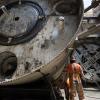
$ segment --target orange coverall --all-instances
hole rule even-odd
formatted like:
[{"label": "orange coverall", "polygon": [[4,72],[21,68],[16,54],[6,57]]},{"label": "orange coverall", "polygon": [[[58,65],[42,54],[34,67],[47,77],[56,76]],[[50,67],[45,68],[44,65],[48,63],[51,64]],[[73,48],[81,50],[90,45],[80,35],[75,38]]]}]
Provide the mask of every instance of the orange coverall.
[{"label": "orange coverall", "polygon": [[76,97],[76,91],[78,94],[79,100],[83,100],[84,99],[84,95],[83,88],[81,81],[81,76],[85,75],[83,73],[83,71],[80,65],[76,63],[71,63],[73,64],[69,64],[67,67],[67,71],[66,69],[67,73],[67,85],[69,88],[69,98],[70,100],[74,100],[75,95]]}]

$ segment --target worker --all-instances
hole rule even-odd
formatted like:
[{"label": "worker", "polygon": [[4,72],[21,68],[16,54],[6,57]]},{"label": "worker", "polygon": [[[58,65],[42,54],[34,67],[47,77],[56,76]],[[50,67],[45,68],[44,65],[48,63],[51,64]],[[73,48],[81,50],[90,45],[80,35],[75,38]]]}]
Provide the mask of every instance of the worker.
[{"label": "worker", "polygon": [[84,95],[83,88],[81,80],[82,77],[84,77],[83,71],[81,66],[80,65],[76,63],[76,59],[72,57],[70,61],[70,63],[67,67],[66,69],[67,73],[67,87],[69,87],[69,100],[75,100],[76,94],[77,92],[79,99],[80,100],[84,100]]}]

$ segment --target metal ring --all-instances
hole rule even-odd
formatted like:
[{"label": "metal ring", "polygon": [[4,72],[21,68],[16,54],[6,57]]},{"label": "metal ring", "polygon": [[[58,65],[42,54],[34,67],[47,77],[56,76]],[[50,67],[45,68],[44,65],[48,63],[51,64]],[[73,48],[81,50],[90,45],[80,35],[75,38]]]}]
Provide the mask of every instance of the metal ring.
[{"label": "metal ring", "polygon": [[[38,10],[39,16],[43,16],[40,18],[39,17],[36,23],[33,28],[29,31],[25,33],[16,35],[14,36],[8,36],[0,35],[0,44],[3,45],[7,46],[16,45],[22,43],[27,42],[35,37],[40,30],[42,29],[46,22],[45,14],[44,13],[42,9],[37,3],[30,1],[22,1],[22,4],[26,4],[33,7],[34,8]],[[10,7],[14,7],[14,5],[18,4],[18,1],[10,4],[9,4],[6,6],[8,10],[12,8]],[[1,9],[0,12],[2,12]]]}]

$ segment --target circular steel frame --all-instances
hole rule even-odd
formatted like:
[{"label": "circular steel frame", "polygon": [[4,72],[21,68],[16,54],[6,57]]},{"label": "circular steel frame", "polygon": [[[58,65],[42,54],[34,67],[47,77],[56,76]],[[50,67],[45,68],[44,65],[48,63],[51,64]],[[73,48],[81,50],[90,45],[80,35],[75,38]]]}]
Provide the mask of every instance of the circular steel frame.
[{"label": "circular steel frame", "polygon": [[17,58],[15,54],[11,52],[7,51],[0,53],[0,59],[1,57],[0,62],[0,75],[1,79],[10,78],[16,70],[17,68]]},{"label": "circular steel frame", "polygon": [[[8,36],[0,35],[0,44],[3,45],[7,46],[16,45],[18,44],[27,42],[35,37],[38,33],[43,27],[45,25],[46,19],[45,15],[42,9],[37,3],[30,1],[22,1],[22,4],[27,4],[38,10],[39,16],[41,17],[42,15],[42,18],[38,18],[37,22],[36,23],[32,29],[31,30],[31,31],[21,34],[16,35],[12,37]],[[13,6],[18,4],[18,1],[7,5],[6,4],[6,8],[8,9],[9,12],[9,8],[10,9],[13,7],[15,7]],[[0,14],[2,15],[3,14],[2,10],[0,10]],[[9,41],[10,38],[11,40],[11,42],[7,42]]]}]

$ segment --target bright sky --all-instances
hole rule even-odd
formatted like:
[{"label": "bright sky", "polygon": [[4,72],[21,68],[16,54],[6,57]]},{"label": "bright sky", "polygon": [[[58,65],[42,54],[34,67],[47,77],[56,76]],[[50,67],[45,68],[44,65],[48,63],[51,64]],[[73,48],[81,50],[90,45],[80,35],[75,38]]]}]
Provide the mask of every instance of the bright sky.
[{"label": "bright sky", "polygon": [[86,8],[90,5],[92,0],[83,0],[84,2],[84,8]]}]

